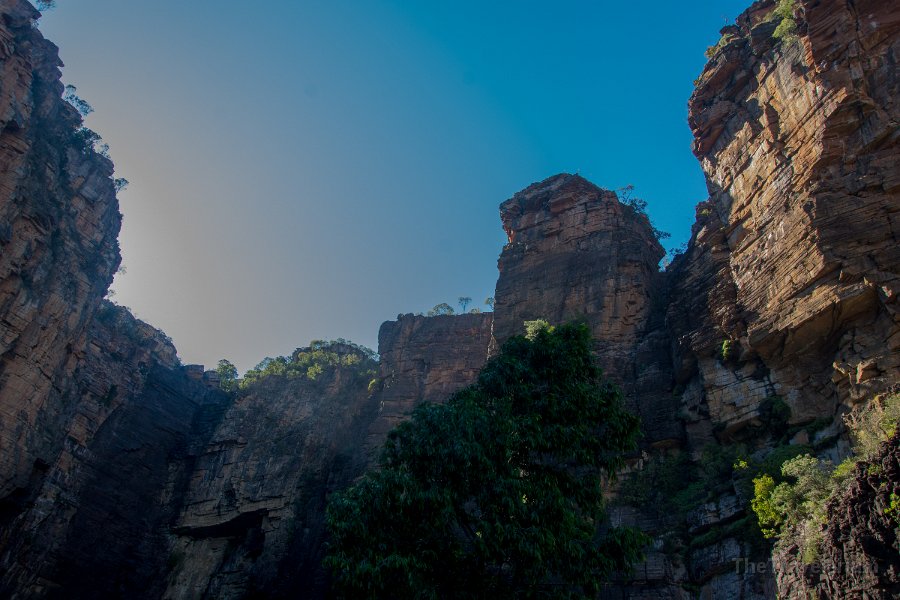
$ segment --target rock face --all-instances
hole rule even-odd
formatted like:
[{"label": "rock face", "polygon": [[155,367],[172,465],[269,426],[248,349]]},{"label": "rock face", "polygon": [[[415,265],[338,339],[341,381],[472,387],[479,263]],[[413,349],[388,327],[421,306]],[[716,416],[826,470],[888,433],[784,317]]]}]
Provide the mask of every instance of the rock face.
[{"label": "rock face", "polygon": [[33,26],[38,14],[26,1],[5,0],[0,1],[0,328],[0,596],[22,598],[55,596],[131,595],[155,589],[151,584],[166,568],[156,557],[168,545],[159,532],[178,506],[156,501],[175,475],[169,468],[201,431],[210,409],[225,401],[224,396],[189,378],[177,364],[175,349],[162,333],[133,318],[126,310],[101,301],[120,262],[117,239],[121,221],[109,159],[93,151],[76,110],[63,100],[57,51]]},{"label": "rock face", "polygon": [[181,498],[166,502],[159,498],[168,487],[180,488],[187,474],[176,469],[194,437],[203,437],[206,426],[227,400],[224,395],[186,377],[184,371],[174,364],[174,348],[160,332],[132,317],[126,310],[107,303],[101,306],[87,333],[90,343],[58,399],[66,421],[55,434],[61,442],[57,453],[46,463],[38,463],[28,485],[3,498],[0,515],[0,595],[7,597],[82,597],[123,594],[139,598],[152,582],[164,576],[165,564],[158,557],[167,555],[168,543],[161,531],[177,512]]},{"label": "rock face", "polygon": [[[897,243],[900,220],[900,175],[896,166],[899,77],[896,66],[900,17],[888,2],[797,1],[798,41],[780,41],[772,36],[777,23],[769,20],[774,2],[757,2],[723,33],[723,43],[702,74],[690,103],[690,123],[695,135],[694,149],[707,175],[711,198],[700,209],[691,248],[680,269],[678,299],[672,305],[670,320],[678,322],[678,341],[690,354],[682,358],[682,372],[696,368],[716,389],[693,412],[708,412],[712,422],[736,431],[754,420],[767,395],[782,395],[791,407],[795,422],[835,414],[839,405],[853,403],[897,384],[900,355],[897,301],[900,248]],[[709,360],[726,339],[743,368],[725,374]],[[709,434],[694,426],[698,436]]]},{"label": "rock face", "polygon": [[[898,78],[896,60],[900,46],[900,19],[888,2],[796,1],[797,41],[775,39],[774,1],[756,2],[723,32],[723,38],[699,80],[689,105],[695,152],[707,176],[710,198],[699,206],[689,250],[671,268],[673,286],[667,319],[674,342],[673,360],[688,448],[695,457],[703,447],[742,442],[761,452],[779,442],[771,407],[780,402],[789,410],[784,427],[798,432],[789,442],[811,444],[811,450],[833,456],[846,452],[841,416],[855,404],[897,386],[900,336],[896,298],[900,263],[896,241],[900,195],[897,164]],[[727,589],[748,596],[737,584],[757,583],[758,591],[771,572],[747,573]],[[733,572],[721,577],[695,579],[702,593],[714,593]],[[739,554],[754,561],[752,548],[744,547]],[[801,427],[824,420],[818,431]]]},{"label": "rock face", "polygon": [[524,333],[523,322],[544,318],[554,324],[584,318],[598,343],[598,355],[605,370],[611,373],[623,373],[648,322],[655,285],[659,277],[658,263],[665,253],[654,236],[647,217],[620,203],[613,192],[602,190],[579,176],[562,174],[532,185],[503,203],[500,208],[501,218],[508,240],[498,261],[499,276],[495,296],[494,336],[499,344],[512,336]]}]

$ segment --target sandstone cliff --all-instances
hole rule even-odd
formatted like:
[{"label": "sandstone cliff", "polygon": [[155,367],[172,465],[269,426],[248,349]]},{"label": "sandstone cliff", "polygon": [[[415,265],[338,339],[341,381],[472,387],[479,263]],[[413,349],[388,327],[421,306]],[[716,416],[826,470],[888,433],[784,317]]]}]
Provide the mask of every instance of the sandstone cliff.
[{"label": "sandstone cliff", "polygon": [[[790,549],[769,560],[768,548],[750,535],[746,492],[732,476],[728,459],[735,447],[762,461],[774,448],[790,445],[836,459],[848,450],[840,416],[873,395],[900,386],[900,329],[897,311],[900,215],[900,173],[897,169],[900,15],[889,1],[796,0],[797,40],[774,39],[773,0],[757,1],[724,32],[690,100],[690,124],[711,197],[699,205],[689,247],[664,274],[656,267],[663,253],[645,216],[577,175],[557,175],[524,189],[500,206],[508,243],[500,257],[494,314],[430,317],[401,316],[381,327],[379,373],[374,385],[341,368],[311,380],[269,376],[232,398],[187,375],[165,335],[102,299],[117,267],[119,218],[110,162],[83,144],[78,113],[61,99],[57,51],[32,25],[37,13],[23,0],[0,0],[0,369],[0,595],[21,598],[57,597],[216,598],[315,596],[327,594],[327,578],[321,568],[327,493],[351,483],[372,461],[388,430],[424,401],[439,402],[473,380],[490,353],[531,319],[587,321],[597,339],[597,356],[645,424],[640,454],[633,457],[612,511],[614,522],[637,524],[655,537],[646,562],[606,590],[609,598],[770,598],[817,591],[823,596],[897,594],[899,567],[889,508],[898,477],[896,443],[885,448],[878,473],[859,472],[853,484],[830,506],[822,576],[803,566]],[[763,573],[735,568],[742,558],[769,566]],[[679,498],[679,510],[670,510],[659,491]],[[714,473],[712,456],[727,468]]]},{"label": "sandstone cliff", "polygon": [[578,319],[588,324],[596,341],[597,356],[606,374],[623,387],[630,407],[642,417],[645,443],[668,445],[676,442],[681,436],[671,395],[669,345],[661,317],[668,282],[657,266],[665,254],[646,215],[618,201],[616,193],[601,189],[577,175],[560,174],[526,188],[500,205],[501,220],[508,239],[498,261],[499,276],[495,293],[493,330],[494,348],[513,335],[522,335],[525,320],[544,319],[556,325]]},{"label": "sandstone cliff", "polygon": [[[900,179],[897,168],[898,76],[896,65],[900,16],[890,2],[797,1],[798,40],[780,41],[774,37],[773,2],[757,2],[724,31],[722,43],[702,74],[690,102],[690,123],[695,136],[694,149],[706,174],[711,196],[700,209],[689,253],[680,264],[678,298],[669,310],[682,352],[681,372],[697,369],[702,380],[712,382],[717,391],[696,402],[695,413],[709,410],[711,425],[724,424],[730,432],[741,428],[759,416],[759,408],[767,395],[778,394],[787,400],[796,422],[837,413],[839,407],[870,397],[897,383],[900,352],[897,306],[900,216]],[[730,341],[740,368],[724,370],[715,366],[712,356],[726,339]]]},{"label": "sandstone cliff", "polygon": [[3,18],[0,28],[0,249],[0,427],[0,498],[28,488],[37,471],[52,463],[64,440],[59,434],[69,417],[60,400],[61,392],[87,350],[89,325],[120,262],[117,237],[121,221],[112,178],[112,163],[81,143],[75,134],[81,120],[76,110],[61,99],[60,64],[55,47],[31,26],[38,14],[26,1],[6,0],[0,3]]},{"label": "sandstone cliff", "polygon": [[[728,28],[700,78],[690,102],[690,123],[695,135],[694,149],[706,174],[711,198],[699,206],[689,250],[672,269],[674,287],[667,317],[675,344],[673,358],[689,448],[695,457],[703,446],[743,442],[762,454],[791,434],[790,444],[811,444],[811,450],[835,458],[847,452],[840,416],[857,404],[900,383],[900,334],[896,298],[900,265],[897,242],[900,189],[897,166],[898,78],[896,59],[900,45],[900,18],[889,2],[796,1],[797,40],[775,38],[774,1],[756,2]],[[739,544],[727,553],[727,537],[717,551],[724,572],[729,559],[752,556],[752,549]],[[747,581],[759,583],[772,574],[746,574],[729,589],[746,595]],[[771,408],[782,401],[787,408],[786,422],[778,427]],[[716,591],[716,579],[696,581],[702,590]],[[703,552],[687,559],[709,563]],[[776,562],[776,570],[792,567]]]},{"label": "sandstone cliff", "polygon": [[177,363],[175,348],[162,333],[135,319],[124,309],[101,302],[120,260],[117,239],[121,221],[109,159],[94,151],[76,110],[62,99],[58,53],[33,25],[38,14],[26,1],[0,1],[0,357],[0,596],[9,597],[81,596],[141,593],[166,567],[155,558],[167,545],[158,533],[176,506],[159,503],[157,497],[170,481],[170,461],[185,451],[189,439],[201,435],[208,408],[224,401],[224,397],[189,379]]}]

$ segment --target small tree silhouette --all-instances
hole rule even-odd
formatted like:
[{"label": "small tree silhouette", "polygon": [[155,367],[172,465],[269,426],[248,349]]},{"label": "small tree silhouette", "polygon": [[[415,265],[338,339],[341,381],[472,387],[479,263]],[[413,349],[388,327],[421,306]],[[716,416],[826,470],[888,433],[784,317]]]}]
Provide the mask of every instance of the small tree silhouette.
[{"label": "small tree silhouette", "polygon": [[465,313],[466,311],[466,307],[472,302],[472,298],[470,297],[459,297],[458,300],[461,309],[461,313]]},{"label": "small tree silhouette", "polygon": [[449,304],[445,303],[441,303],[436,305],[429,311],[428,310],[427,316],[453,315],[455,312],[453,308]]}]

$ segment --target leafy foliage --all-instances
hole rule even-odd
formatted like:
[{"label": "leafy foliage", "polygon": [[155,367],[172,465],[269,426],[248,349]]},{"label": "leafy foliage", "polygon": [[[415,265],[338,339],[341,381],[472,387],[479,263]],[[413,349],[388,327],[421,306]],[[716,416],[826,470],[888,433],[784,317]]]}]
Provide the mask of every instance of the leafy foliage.
[{"label": "leafy foliage", "polygon": [[624,411],[619,390],[604,380],[593,359],[588,329],[580,324],[538,330],[533,340],[516,336],[504,344],[502,352],[483,369],[476,384],[455,394],[445,405],[424,404],[390,435],[380,459],[380,467],[352,487],[331,497],[327,522],[334,538],[325,561],[335,575],[337,589],[348,597],[437,598],[525,598],[540,597],[563,598],[595,595],[603,579],[638,559],[645,536],[629,529],[598,530],[604,516],[601,477],[614,475],[623,464],[622,453],[634,447],[638,429],[637,419]]},{"label": "leafy foliage", "polygon": [[[650,222],[649,216],[647,212],[647,202],[644,200],[633,195],[634,190],[634,186],[630,184],[616,190],[617,197],[621,203],[630,207],[638,214],[644,216]],[[671,237],[671,234],[655,227],[651,224],[651,228],[653,233],[657,240],[663,240]]]},{"label": "leafy foliage", "polygon": [[822,539],[821,528],[825,521],[825,504],[833,489],[830,464],[807,454],[785,461],[780,474],[786,479],[777,485],[771,476],[765,475],[754,480],[754,496],[751,505],[758,518],[763,534],[767,537],[782,537],[784,542],[798,544],[805,562],[811,563],[818,554],[818,547]]},{"label": "leafy foliage", "polygon": [[488,306],[491,310],[493,310],[495,301],[494,297],[488,297],[484,299],[484,304]]},{"label": "leafy foliage", "polygon": [[466,313],[466,308],[472,301],[472,297],[462,296],[458,298],[458,302],[462,313]]},{"label": "leafy foliage", "polygon": [[[822,528],[826,514],[825,507],[829,499],[844,489],[845,484],[860,463],[873,460],[879,452],[881,444],[895,435],[900,421],[900,394],[872,400],[866,408],[844,418],[854,445],[854,456],[848,458],[835,467],[808,454],[800,455],[785,461],[781,468],[779,483],[772,474],[764,474],[754,479],[754,495],[751,505],[757,516],[761,530],[766,537],[777,537],[780,545],[796,544],[800,549],[803,560],[808,563],[815,560],[822,537]],[[877,474],[880,465],[874,464],[867,469],[870,474]]]},{"label": "leafy foliage", "polygon": [[720,357],[723,362],[727,361],[733,357],[733,341],[729,339],[725,339],[722,343],[720,349]]},{"label": "leafy foliage", "polygon": [[334,341],[313,340],[308,347],[297,349],[290,357],[282,356],[274,358],[268,357],[247,372],[238,385],[243,389],[264,378],[272,376],[281,376],[289,378],[302,378],[314,380],[324,373],[339,368],[349,369],[360,377],[368,381],[376,375],[377,355],[369,349],[340,338]]},{"label": "leafy foliage", "polygon": [[535,319],[537,320],[525,321],[524,323],[525,337],[529,340],[533,340],[537,338],[538,334],[542,331],[552,331],[553,327],[549,323],[549,322],[543,319]]},{"label": "leafy foliage", "polygon": [[900,496],[894,492],[892,492],[889,498],[889,506],[884,509],[884,514],[892,518],[900,528]]},{"label": "leafy foliage", "polygon": [[95,111],[89,103],[77,95],[77,88],[72,85],[66,85],[63,94],[63,99],[75,108],[83,118]]},{"label": "leafy foliage", "polygon": [[869,460],[878,454],[881,444],[891,438],[896,433],[900,419],[900,393],[891,396],[875,398],[862,410],[848,414],[845,418],[845,424],[850,434],[853,444],[854,455],[860,460]]}]

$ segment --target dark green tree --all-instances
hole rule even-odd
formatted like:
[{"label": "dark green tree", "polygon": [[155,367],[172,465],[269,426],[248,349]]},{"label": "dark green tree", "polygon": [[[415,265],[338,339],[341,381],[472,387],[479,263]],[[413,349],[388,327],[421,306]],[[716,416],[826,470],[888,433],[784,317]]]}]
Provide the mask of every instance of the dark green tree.
[{"label": "dark green tree", "polygon": [[233,391],[237,388],[238,371],[234,364],[225,358],[218,361],[216,372],[219,377],[221,387],[224,391],[229,392]]},{"label": "dark green tree", "polygon": [[601,486],[603,476],[613,477],[623,465],[623,453],[635,447],[639,421],[624,410],[619,390],[602,378],[592,356],[590,333],[584,324],[538,330],[532,340],[517,336],[505,343],[499,356],[488,362],[475,384],[455,394],[445,405],[425,404],[390,434],[380,458],[380,470],[371,472],[353,487],[332,496],[328,510],[328,525],[333,538],[325,563],[333,571],[337,593],[350,598],[571,598],[595,595],[605,579],[639,559],[646,538],[635,530],[603,526],[605,514]]}]

